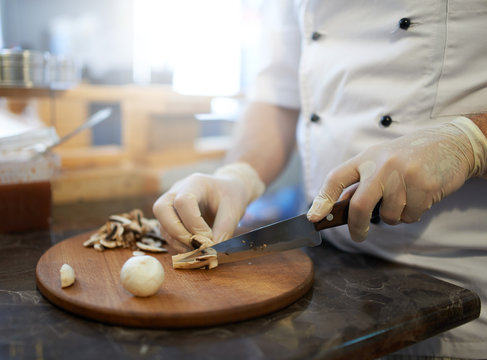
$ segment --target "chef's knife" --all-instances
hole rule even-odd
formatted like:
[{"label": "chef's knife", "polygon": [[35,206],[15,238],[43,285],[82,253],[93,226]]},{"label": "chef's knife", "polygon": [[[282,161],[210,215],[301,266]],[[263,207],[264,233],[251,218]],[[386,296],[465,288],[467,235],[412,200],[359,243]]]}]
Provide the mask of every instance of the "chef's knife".
[{"label": "chef's knife", "polygon": [[[348,220],[349,200],[347,199],[336,203],[328,216],[318,222],[313,223],[308,220],[305,213],[296,217],[259,228],[250,232],[242,234],[212,246],[213,249],[216,250],[219,264],[238,261],[287,250],[304,247],[311,247],[320,245],[322,241],[319,231],[325,229],[341,225],[346,224]],[[195,252],[186,258],[179,260],[183,262],[190,261],[202,254]],[[374,210],[373,218],[377,218],[378,215],[379,203]]]}]

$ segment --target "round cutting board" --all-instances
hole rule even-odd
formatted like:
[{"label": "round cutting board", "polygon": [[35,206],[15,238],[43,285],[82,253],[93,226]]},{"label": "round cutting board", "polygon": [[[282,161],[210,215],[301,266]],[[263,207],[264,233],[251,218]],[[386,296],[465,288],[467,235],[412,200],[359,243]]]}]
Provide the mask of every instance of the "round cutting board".
[{"label": "round cutting board", "polygon": [[[70,312],[102,322],[139,327],[185,327],[208,326],[238,321],[252,318],[278,310],[294,302],[306,293],[313,284],[313,265],[308,256],[298,249],[233,263],[223,264],[211,270],[173,270],[171,256],[176,253],[169,248],[169,254],[150,254],[161,262],[165,270],[165,280],[157,295],[145,298],[134,297],[122,287],[120,280],[120,270],[125,261],[132,256],[132,251],[127,249],[111,249],[100,252],[82,245],[91,233],[86,233],[60,242],[45,252],[39,260],[36,269],[37,285],[42,294],[53,303]],[[61,288],[59,270],[65,262],[74,268],[77,280],[71,287]]]}]

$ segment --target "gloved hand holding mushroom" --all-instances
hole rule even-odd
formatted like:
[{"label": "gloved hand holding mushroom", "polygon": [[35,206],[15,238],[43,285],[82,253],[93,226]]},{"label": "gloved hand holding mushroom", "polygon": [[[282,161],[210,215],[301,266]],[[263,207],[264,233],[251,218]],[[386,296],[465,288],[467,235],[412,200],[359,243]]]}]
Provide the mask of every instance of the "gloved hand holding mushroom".
[{"label": "gloved hand holding mushroom", "polygon": [[213,175],[199,174],[194,174],[174,184],[171,189],[161,196],[155,203],[153,207],[154,214],[160,222],[162,236],[166,239],[175,239],[192,248],[199,248],[204,237],[215,242],[220,242],[231,237],[246,209],[247,205],[258,197],[264,192],[265,186],[254,169],[248,163],[238,162],[222,166]]}]

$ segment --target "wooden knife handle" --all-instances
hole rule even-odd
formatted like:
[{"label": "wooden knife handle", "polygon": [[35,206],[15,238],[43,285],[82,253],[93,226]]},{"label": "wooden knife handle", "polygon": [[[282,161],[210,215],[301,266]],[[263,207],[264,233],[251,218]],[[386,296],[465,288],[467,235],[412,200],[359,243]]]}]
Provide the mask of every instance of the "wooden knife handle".
[{"label": "wooden knife handle", "polygon": [[346,224],[348,220],[349,199],[345,200],[336,202],[331,211],[329,215],[314,224],[315,228],[317,231],[337,226]]},{"label": "wooden knife handle", "polygon": [[[340,201],[336,202],[331,211],[330,214],[323,219],[315,223],[314,224],[315,228],[317,231],[337,226],[346,224],[348,221],[348,217],[349,205],[350,199]],[[372,214],[371,221],[372,223],[376,224],[380,222],[380,218],[379,213],[382,200],[380,200],[375,207]]]}]

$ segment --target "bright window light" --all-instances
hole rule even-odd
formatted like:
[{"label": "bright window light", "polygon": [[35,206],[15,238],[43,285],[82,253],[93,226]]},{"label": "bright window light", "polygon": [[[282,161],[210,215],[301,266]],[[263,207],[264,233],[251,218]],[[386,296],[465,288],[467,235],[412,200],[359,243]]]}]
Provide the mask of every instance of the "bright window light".
[{"label": "bright window light", "polygon": [[151,83],[151,72],[156,71],[170,71],[173,75],[173,86],[176,91],[187,94],[229,96],[237,94],[240,90],[242,8],[240,0],[138,0],[133,2],[134,32],[134,82],[141,84]]}]

